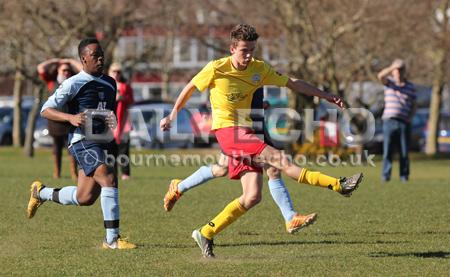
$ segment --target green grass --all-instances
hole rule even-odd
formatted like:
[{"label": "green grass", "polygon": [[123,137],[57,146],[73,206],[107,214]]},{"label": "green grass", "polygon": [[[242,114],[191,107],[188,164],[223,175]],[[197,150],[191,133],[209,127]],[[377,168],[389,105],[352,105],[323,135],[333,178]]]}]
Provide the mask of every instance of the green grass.
[{"label": "green grass", "polygon": [[319,212],[319,219],[315,224],[294,235],[286,234],[280,213],[265,186],[261,203],[216,237],[216,260],[206,261],[201,258],[200,251],[190,237],[192,230],[206,223],[241,192],[240,183],[223,178],[213,181],[184,195],[171,213],[165,213],[162,207],[162,198],[172,177],[186,177],[195,167],[132,167],[132,180],[121,184],[121,228],[123,234],[139,245],[139,249],[128,251],[104,251],[99,248],[104,234],[99,201],[92,207],[70,207],[49,203],[43,205],[32,220],[25,219],[25,209],[29,196],[29,184],[37,178],[49,185],[65,186],[73,184],[68,175],[68,163],[64,162],[64,178],[57,181],[51,179],[52,164],[50,150],[38,150],[34,159],[24,158],[20,150],[12,148],[0,148],[0,186],[1,190],[0,213],[0,275],[58,275],[78,276],[135,275],[145,276],[200,275],[297,276],[308,275],[359,276],[363,275],[416,276],[450,276],[450,160],[428,160],[412,161],[411,181],[406,184],[398,182],[396,166],[393,181],[384,185],[379,183],[380,163],[375,167],[328,167],[320,170],[340,177],[360,170],[367,176],[358,191],[349,199],[327,190],[297,184],[290,180],[286,182],[298,212]]}]

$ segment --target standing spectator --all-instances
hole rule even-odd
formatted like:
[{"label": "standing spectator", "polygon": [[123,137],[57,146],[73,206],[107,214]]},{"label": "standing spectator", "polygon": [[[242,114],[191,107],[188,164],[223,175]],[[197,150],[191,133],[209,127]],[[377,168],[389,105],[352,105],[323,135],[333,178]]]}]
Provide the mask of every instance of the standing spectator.
[{"label": "standing spectator", "polygon": [[117,119],[117,127],[114,131],[114,136],[117,146],[116,157],[127,157],[127,159],[118,159],[119,162],[127,162],[124,164],[120,164],[116,163],[116,168],[120,165],[122,175],[121,180],[128,180],[130,176],[129,154],[130,144],[130,136],[131,126],[128,109],[134,103],[133,92],[131,87],[123,76],[122,73],[122,66],[118,63],[114,63],[110,66],[109,75],[117,82],[117,93],[116,97],[117,105],[116,111]]},{"label": "standing spectator", "polygon": [[402,182],[407,182],[409,177],[409,159],[408,154],[411,129],[410,122],[415,110],[416,91],[414,85],[406,79],[406,66],[404,61],[400,59],[396,59],[389,67],[385,68],[378,73],[378,79],[385,85],[384,94],[384,109],[382,117],[383,121],[383,132],[384,136],[383,153],[383,162],[382,181],[386,182],[390,180],[392,168],[392,157],[394,150],[394,145],[398,143],[400,150],[400,178]]},{"label": "standing spectator", "polygon": [[[80,71],[82,67],[80,63],[72,59],[63,59],[53,58],[55,59],[50,59],[41,63],[37,66],[37,70],[40,77],[47,85],[49,96],[51,96],[63,81],[74,75]],[[48,128],[50,136],[53,138],[53,155],[54,163],[53,178],[59,179],[61,175],[62,150],[67,144],[67,137],[69,130],[69,124],[62,122],[57,122],[52,120],[48,120]],[[77,166],[74,158],[69,153],[70,169],[70,173],[73,180],[77,180]]]}]

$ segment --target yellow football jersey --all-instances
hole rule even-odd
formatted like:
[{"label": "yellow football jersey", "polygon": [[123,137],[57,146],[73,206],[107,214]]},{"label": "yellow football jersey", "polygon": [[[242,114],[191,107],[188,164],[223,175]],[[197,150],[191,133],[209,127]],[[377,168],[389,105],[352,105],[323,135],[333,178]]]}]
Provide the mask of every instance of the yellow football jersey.
[{"label": "yellow football jersey", "polygon": [[252,59],[246,69],[241,71],[236,69],[232,64],[231,56],[209,62],[191,81],[201,93],[209,87],[213,121],[212,130],[233,126],[252,127],[252,121],[250,117],[251,105],[253,97],[253,93],[260,87],[267,85],[274,85],[282,87],[287,85],[288,77],[277,72],[269,65],[263,61]]}]

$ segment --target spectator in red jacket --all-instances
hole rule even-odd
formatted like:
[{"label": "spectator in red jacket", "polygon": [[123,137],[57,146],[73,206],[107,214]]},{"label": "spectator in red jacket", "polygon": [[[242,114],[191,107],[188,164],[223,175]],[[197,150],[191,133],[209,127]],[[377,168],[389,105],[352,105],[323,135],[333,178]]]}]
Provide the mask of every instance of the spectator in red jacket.
[{"label": "spectator in red jacket", "polygon": [[130,144],[130,139],[131,123],[129,119],[129,115],[128,108],[134,103],[133,92],[131,87],[123,76],[122,67],[119,63],[114,63],[110,66],[109,75],[116,80],[117,86],[117,97],[116,95],[117,105],[116,111],[117,119],[117,126],[114,132],[114,136],[117,147],[117,158],[116,168],[120,166],[122,174],[122,180],[127,180],[130,176],[129,154]]},{"label": "spectator in red jacket", "polygon": [[[52,95],[62,82],[72,76],[79,72],[82,68],[81,64],[75,60],[71,59],[63,59],[55,58],[44,61],[37,66],[37,70],[40,78],[46,83],[49,94],[48,96]],[[61,173],[62,150],[67,144],[67,137],[70,124],[48,120],[48,128],[50,136],[52,136],[54,142],[53,145],[53,155],[54,163],[53,178],[60,178]],[[77,166],[74,158],[69,153],[70,169],[70,173],[73,180],[77,180]]]}]

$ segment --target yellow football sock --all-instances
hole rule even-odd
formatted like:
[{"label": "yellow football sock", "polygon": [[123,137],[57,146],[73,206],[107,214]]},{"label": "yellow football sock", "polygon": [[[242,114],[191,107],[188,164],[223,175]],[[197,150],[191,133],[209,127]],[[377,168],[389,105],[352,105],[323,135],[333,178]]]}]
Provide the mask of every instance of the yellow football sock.
[{"label": "yellow football sock", "polygon": [[201,234],[208,239],[211,239],[225,228],[232,223],[246,212],[247,210],[240,204],[238,199],[231,202],[212,220],[207,224],[201,228]]},{"label": "yellow football sock", "polygon": [[299,183],[303,183],[311,185],[325,187],[339,192],[341,188],[340,186],[339,179],[320,173],[322,172],[314,171],[310,171],[304,168],[303,168],[299,177],[298,180]]}]

